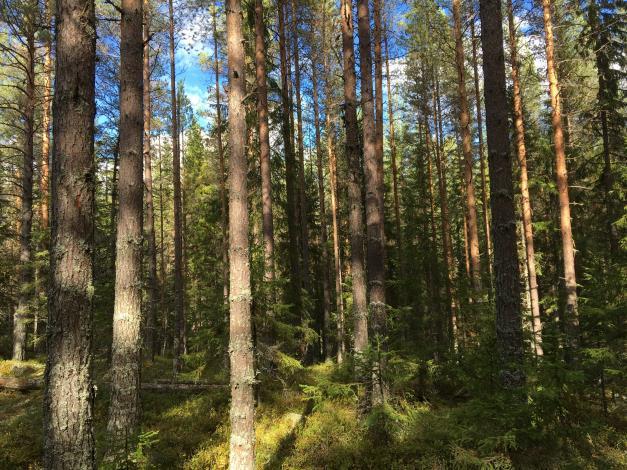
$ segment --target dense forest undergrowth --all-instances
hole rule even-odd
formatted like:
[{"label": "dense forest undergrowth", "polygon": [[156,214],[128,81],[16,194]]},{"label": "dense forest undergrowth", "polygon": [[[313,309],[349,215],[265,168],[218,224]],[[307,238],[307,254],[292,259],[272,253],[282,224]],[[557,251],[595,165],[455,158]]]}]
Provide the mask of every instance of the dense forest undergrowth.
[{"label": "dense forest undergrowth", "polygon": [[[479,469],[626,468],[627,416],[623,398],[609,401],[606,415],[600,402],[570,391],[568,383],[550,390],[534,385],[534,377],[529,377],[528,396],[513,397],[479,388],[469,391],[463,367],[454,365],[453,370],[440,370],[432,364],[421,364],[398,358],[393,365],[397,378],[391,385],[394,394],[387,404],[361,417],[358,404],[359,389],[353,382],[350,364],[341,367],[329,362],[303,368],[297,361],[285,362],[276,375],[280,380],[264,380],[257,395],[256,418],[256,467],[262,469],[419,469],[475,468]],[[142,391],[143,410],[138,440],[134,448],[128,450],[128,468],[187,469],[228,469],[229,407],[228,388],[205,391]],[[40,468],[42,440],[39,430],[42,424],[41,390],[22,392],[0,391],[0,468]],[[185,356],[185,366],[178,380],[224,383],[227,377],[219,366],[209,371],[201,357]],[[105,442],[108,393],[104,364],[100,363],[96,374],[95,429],[100,442]],[[38,378],[43,372],[43,363],[33,360],[26,363],[0,362],[1,375]],[[165,378],[171,371],[171,359],[156,357],[154,363],[144,362],[143,380]],[[102,462],[103,447],[97,450],[101,468],[110,468]],[[549,366],[539,373],[553,374]]]}]

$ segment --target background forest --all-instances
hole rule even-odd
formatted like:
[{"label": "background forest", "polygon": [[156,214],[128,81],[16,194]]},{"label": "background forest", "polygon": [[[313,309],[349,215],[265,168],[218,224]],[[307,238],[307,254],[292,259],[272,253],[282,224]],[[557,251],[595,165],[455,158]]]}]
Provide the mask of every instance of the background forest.
[{"label": "background forest", "polygon": [[0,0],[0,468],[427,468],[626,468],[625,346],[627,218],[625,210],[625,4],[609,0],[242,0]]}]

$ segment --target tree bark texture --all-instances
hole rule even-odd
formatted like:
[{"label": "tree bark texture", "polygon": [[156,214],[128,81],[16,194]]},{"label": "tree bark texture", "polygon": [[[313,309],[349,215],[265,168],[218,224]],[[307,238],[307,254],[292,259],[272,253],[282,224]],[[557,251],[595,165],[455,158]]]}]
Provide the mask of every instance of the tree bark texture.
[{"label": "tree bark texture", "polygon": [[247,198],[247,164],[245,147],[246,137],[246,110],[244,102],[246,91],[244,42],[242,32],[242,10],[240,0],[227,0],[227,41],[229,84],[228,113],[230,157],[229,162],[229,242],[230,276],[230,338],[231,404],[230,416],[231,426],[229,466],[231,470],[254,469],[255,460],[254,401],[254,386],[255,380],[251,312],[252,295],[251,291],[248,235],[249,221]]},{"label": "tree bark texture", "polygon": [[56,6],[56,74],[53,113],[52,223],[51,255],[51,288],[49,302],[44,402],[44,469],[83,469],[95,467],[94,454],[92,364],[92,313],[94,288],[92,283],[94,244],[94,193],[95,177],[94,144],[96,39],[94,2],[89,0],[58,0]]},{"label": "tree bark texture", "polygon": [[484,90],[489,169],[490,173],[490,192],[494,249],[494,263],[497,345],[501,368],[500,372],[502,384],[509,389],[522,385],[525,379],[522,369],[523,353],[520,283],[516,236],[516,224],[509,137],[508,114],[508,104],[506,88],[501,4],[499,0],[480,0],[481,36],[483,55]]}]

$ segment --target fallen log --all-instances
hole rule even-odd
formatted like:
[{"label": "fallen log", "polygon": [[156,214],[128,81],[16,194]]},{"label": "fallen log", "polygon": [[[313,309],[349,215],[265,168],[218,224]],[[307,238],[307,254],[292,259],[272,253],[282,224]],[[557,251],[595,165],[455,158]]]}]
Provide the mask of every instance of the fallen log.
[{"label": "fallen log", "polygon": [[142,390],[159,391],[200,391],[202,390],[228,388],[228,384],[213,384],[205,383],[183,382],[154,382],[150,383],[142,383],[141,386]]},{"label": "fallen log", "polygon": [[43,384],[43,380],[41,379],[20,378],[16,377],[0,377],[0,388],[11,390],[20,391],[26,391],[33,390],[41,388]]}]

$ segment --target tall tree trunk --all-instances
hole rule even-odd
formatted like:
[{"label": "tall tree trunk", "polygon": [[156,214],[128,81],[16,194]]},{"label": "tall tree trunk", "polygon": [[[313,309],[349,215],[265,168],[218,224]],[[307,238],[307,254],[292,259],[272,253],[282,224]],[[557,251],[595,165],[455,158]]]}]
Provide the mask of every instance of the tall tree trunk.
[{"label": "tall tree trunk", "polygon": [[387,31],[384,36],[385,54],[385,60],[387,83],[388,109],[389,129],[389,141],[391,158],[392,176],[394,215],[401,273],[401,277],[404,278],[403,245],[403,234],[401,228],[400,206],[398,176],[398,171],[395,136],[394,117],[394,111],[393,96],[391,86],[391,79],[389,63],[389,53]]},{"label": "tall tree trunk", "polygon": [[599,6],[596,0],[591,0],[588,4],[588,21],[593,38],[593,43],[599,88],[598,92],[599,118],[601,125],[603,148],[603,157],[604,165],[602,179],[604,191],[606,211],[606,222],[609,238],[609,255],[612,262],[616,261],[620,251],[620,236],[615,223],[621,214],[617,209],[617,199],[612,193],[614,189],[614,177],[612,167],[612,153],[614,149],[620,149],[620,139],[612,138],[610,130],[611,119],[616,112],[613,107],[614,95],[618,94],[615,86],[612,91],[612,73],[608,50],[611,46],[611,40],[605,24],[602,25],[599,16]]},{"label": "tall tree trunk", "polygon": [[173,367],[175,374],[181,370],[181,357],[184,347],[185,322],[184,301],[183,258],[182,209],[181,177],[180,162],[178,105],[176,85],[175,52],[175,45],[174,36],[175,30],[173,4],[173,0],[168,0],[169,16],[169,43],[170,67],[171,128],[173,168],[174,208],[174,252],[175,316],[174,355]]},{"label": "tall tree trunk", "polygon": [[537,356],[543,356],[542,341],[542,325],[540,315],[539,295],[538,288],[536,270],[532,220],[532,213],[529,190],[527,166],[522,96],[519,73],[519,66],[517,52],[517,43],[512,0],[507,0],[507,9],[509,32],[509,40],[510,52],[514,118],[515,140],[515,147],[520,169],[520,181],[522,205],[522,219],[525,242],[527,275],[529,286],[530,302],[535,352]]},{"label": "tall tree trunk", "polygon": [[470,15],[470,30],[472,42],[472,57],[474,88],[478,139],[479,143],[479,150],[481,181],[482,212],[486,242],[487,264],[490,277],[490,283],[492,283],[492,248],[488,202],[487,182],[484,145],[483,128],[483,122],[481,106],[481,101],[478,70],[479,64],[477,50],[477,45],[478,39],[475,32],[475,14],[474,1],[469,1]]},{"label": "tall tree trunk", "polygon": [[376,357],[373,366],[373,378],[372,403],[377,406],[385,401],[385,389],[383,381],[383,355],[386,317],[384,249],[384,209],[382,205],[383,173],[377,149],[373,102],[371,45],[370,18],[368,0],[358,0],[358,22],[360,53],[360,65],[363,123],[364,168],[366,191],[366,219],[368,243],[367,258],[367,272],[369,288],[369,309],[372,320],[373,344]]},{"label": "tall tree trunk", "polygon": [[[221,103],[220,80],[220,66],[218,50],[217,15],[217,0],[215,1],[212,13],[212,24],[214,47],[214,69],[216,96],[216,132],[219,167],[219,195],[221,208],[222,242],[222,260],[223,290],[224,303],[228,306],[229,288],[228,236],[227,231],[228,227],[227,198],[225,184],[226,179],[223,143],[222,138],[222,122]],[[263,177],[263,162],[262,164],[262,179]],[[271,199],[270,201],[270,211],[271,209]],[[264,224],[265,222],[265,212],[264,214]]]},{"label": "tall tree trunk", "polygon": [[352,278],[353,308],[354,324],[354,348],[357,363],[356,372],[358,381],[364,379],[364,372],[359,363],[368,347],[368,315],[366,273],[364,261],[364,241],[363,212],[361,189],[360,153],[358,136],[356,82],[354,46],[352,0],[341,0],[341,11],[343,66],[346,138],[346,147],[345,152],[349,171],[348,190],[349,214],[349,223],[351,254],[350,267]]},{"label": "tall tree trunk", "polygon": [[517,387],[523,384],[525,379],[522,369],[523,354],[522,325],[520,298],[520,284],[516,237],[516,224],[508,123],[508,104],[506,89],[501,4],[500,0],[480,0],[481,36],[483,55],[484,96],[485,100],[489,172],[490,170],[490,194],[493,223],[494,259],[497,346],[500,360],[500,378],[504,386],[508,388]]},{"label": "tall tree trunk", "polygon": [[158,139],[159,179],[159,192],[160,236],[160,283],[161,287],[160,298],[160,307],[162,319],[162,342],[161,355],[165,356],[167,350],[168,340],[168,311],[166,305],[165,291],[166,289],[165,241],[164,218],[164,202],[163,173],[161,147],[161,135],[159,132]]},{"label": "tall tree trunk", "polygon": [[449,313],[449,319],[450,341],[453,351],[458,350],[457,315],[457,304],[454,286],[454,265],[452,247],[450,217],[449,213],[447,181],[445,156],[443,154],[442,129],[440,105],[439,85],[439,81],[436,77],[435,82],[436,86],[433,98],[433,112],[434,128],[437,140],[436,145],[436,165],[438,177],[438,185],[440,201],[440,205],[442,240],[445,264],[445,282]]},{"label": "tall tree trunk", "polygon": [[[319,104],[318,81],[318,54],[314,52],[312,56],[312,81],[315,140],[317,163],[318,196],[320,208],[320,216],[321,236],[320,240],[322,255],[321,265],[323,298],[322,303],[322,320],[321,324],[322,338],[322,353],[324,359],[328,359],[331,355],[330,315],[331,309],[331,295],[329,281],[329,261],[327,215],[324,187],[323,152],[321,141],[321,130]],[[326,32],[325,17],[326,11],[323,5],[322,36],[322,51],[326,53]],[[324,55],[324,79],[327,80],[327,59]],[[326,114],[329,115],[330,111],[327,100]],[[319,27],[319,23],[314,20],[314,29]],[[330,131],[327,126],[327,133]]]},{"label": "tall tree trunk", "polygon": [[[374,28],[373,35],[374,45],[373,49],[374,55],[375,97],[375,128],[376,150],[378,165],[378,178],[380,186],[378,190],[379,204],[382,216],[381,221],[384,222],[384,183],[383,174],[384,168],[383,161],[384,155],[383,114],[383,85],[382,62],[382,25],[381,12],[383,0],[373,0],[373,6]],[[385,242],[383,239],[384,255],[385,257]],[[384,236],[383,225],[381,229]],[[384,258],[383,263],[386,263]]]},{"label": "tall tree trunk", "polygon": [[472,142],[470,126],[470,117],[465,80],[465,69],[461,12],[461,0],[453,0],[454,35],[455,41],[455,56],[457,75],[457,84],[459,100],[459,117],[464,163],[464,177],[468,233],[468,237],[471,271],[471,282],[476,294],[481,289],[481,264],[480,260],[475,192],[473,178],[473,171]]},{"label": "tall tree trunk", "polygon": [[[41,156],[39,185],[40,195],[40,203],[39,208],[41,229],[47,232],[49,225],[49,184],[50,138],[51,110],[50,103],[52,96],[52,70],[53,66],[52,53],[52,31],[51,29],[45,40],[44,53],[43,76],[43,86],[42,127]],[[44,19],[46,27],[52,29],[52,17],[54,9],[54,5],[51,0],[46,0],[45,5],[45,12]]]},{"label": "tall tree trunk", "polygon": [[346,354],[345,321],[343,295],[343,279],[340,240],[340,230],[338,216],[338,202],[337,159],[335,150],[333,118],[333,96],[330,66],[327,53],[329,45],[327,41],[327,24],[326,9],[323,9],[323,44],[324,58],[323,65],[324,69],[325,91],[326,95],[325,110],[326,143],[329,168],[333,239],[333,245],[335,280],[335,295],[337,319],[337,358],[338,364],[342,363]]},{"label": "tall tree trunk", "polygon": [[144,130],[143,115],[143,4],[142,0],[123,0],[121,8],[120,71],[120,153],[119,210],[117,228],[115,289],[111,368],[111,398],[107,428],[111,446],[108,452],[110,458],[121,458],[131,448],[139,417],[140,406],[139,397],[141,353],[142,299],[142,259],[143,167],[142,158],[143,152],[142,139]]},{"label": "tall tree trunk", "polygon": [[49,305],[44,401],[44,469],[71,468],[95,468],[95,450],[93,423],[92,346],[94,219],[94,193],[95,177],[94,144],[96,40],[94,2],[90,0],[58,0],[56,4],[56,73],[53,114],[51,281]]},{"label": "tall tree trunk", "polygon": [[34,144],[35,122],[35,63],[36,57],[34,16],[26,12],[25,25],[26,30],[25,45],[25,81],[24,92],[22,96],[24,126],[23,130],[22,167],[21,175],[20,220],[19,290],[18,303],[14,313],[13,332],[13,360],[22,361],[26,356],[27,327],[33,298],[33,284],[32,251],[33,188]]},{"label": "tall tree trunk", "polygon": [[285,0],[277,0],[278,13],[280,61],[282,114],[282,134],[285,154],[286,176],[287,210],[289,244],[290,274],[290,293],[289,300],[293,305],[294,311],[297,315],[301,314],[302,307],[301,290],[301,276],[298,240],[298,228],[296,223],[298,218],[296,184],[297,171],[293,145],[290,121],[291,110],[289,94],[289,83],[288,70],[289,66],[286,51],[285,12]]},{"label": "tall tree trunk", "polygon": [[257,98],[258,129],[259,135],[262,194],[262,213],[264,248],[264,278],[268,283],[274,280],[274,234],[272,200],[271,169],[269,132],[268,113],[268,104],[265,60],[266,62],[265,40],[264,36],[265,30],[263,11],[263,0],[255,0],[255,51]]},{"label": "tall tree trunk", "polygon": [[242,14],[240,0],[227,0],[227,40],[229,83],[228,114],[230,155],[229,164],[229,230],[230,272],[230,336],[231,410],[230,414],[231,428],[229,466],[231,470],[240,470],[253,469],[255,462],[254,401],[254,384],[255,380],[253,344],[252,339],[250,266],[248,237],[249,219],[247,197],[247,164],[245,148],[246,136],[246,111],[244,103],[246,92],[244,43],[241,26]]},{"label": "tall tree trunk", "polygon": [[561,236],[562,241],[564,276],[564,282],[566,293],[565,325],[568,338],[568,348],[573,350],[577,349],[578,343],[579,328],[574,242],[572,234],[568,182],[568,174],[566,164],[565,146],[559,90],[559,85],[554,58],[554,49],[553,28],[551,12],[551,0],[542,0],[547,70],[549,85],[549,93],[551,101],[551,115],[555,153],[557,184],[559,199]]},{"label": "tall tree trunk", "polygon": [[294,84],[296,100],[298,159],[299,200],[300,210],[299,212],[301,228],[301,247],[303,267],[302,271],[303,275],[303,284],[306,291],[311,292],[309,261],[308,205],[306,191],[304,163],[304,144],[302,110],[301,85],[300,55],[298,37],[298,24],[297,19],[298,15],[297,4],[297,0],[291,0],[292,11],[291,22],[293,45],[294,69]]},{"label": "tall tree trunk", "polygon": [[145,196],[146,200],[145,209],[145,224],[144,228],[148,249],[147,278],[148,282],[148,305],[146,323],[145,344],[148,352],[147,356],[153,361],[156,353],[156,331],[158,295],[156,240],[154,218],[153,182],[152,173],[151,134],[151,99],[150,42],[150,5],[149,0],[143,0],[144,15],[143,42],[144,55],[143,60],[143,80],[144,86],[143,95],[144,115],[143,113],[144,125],[143,148]]}]

